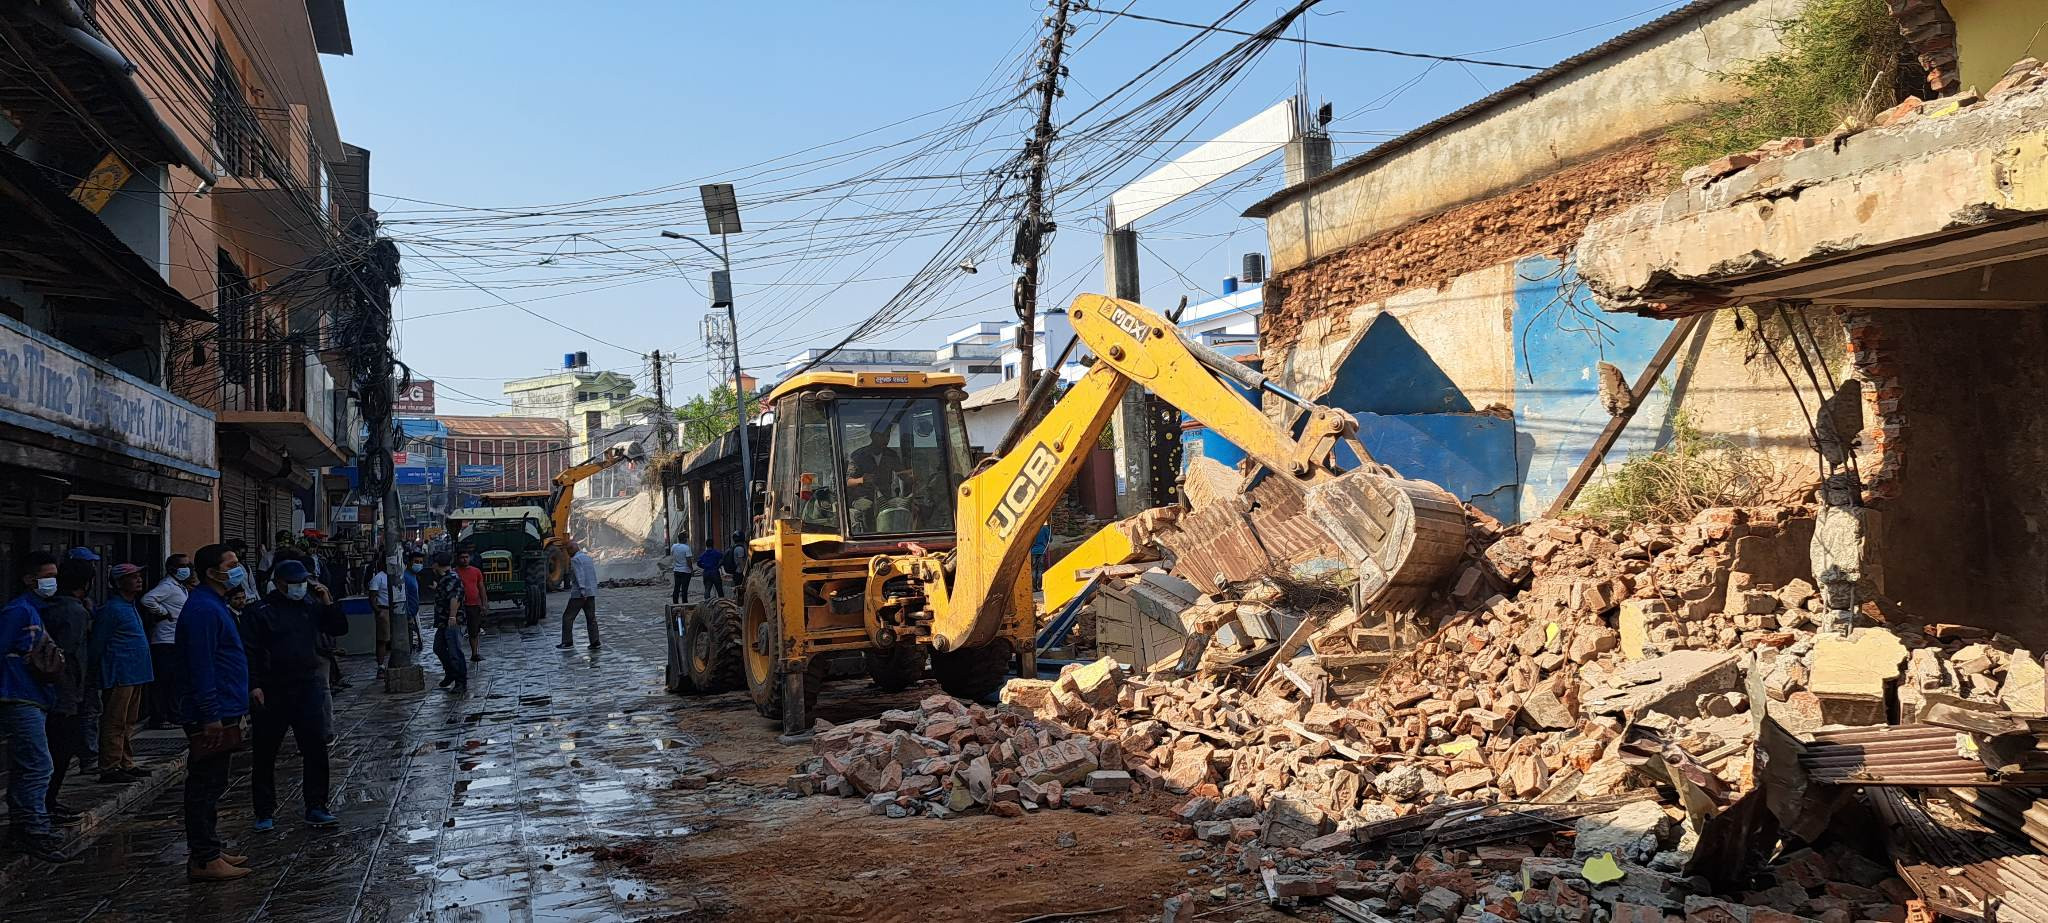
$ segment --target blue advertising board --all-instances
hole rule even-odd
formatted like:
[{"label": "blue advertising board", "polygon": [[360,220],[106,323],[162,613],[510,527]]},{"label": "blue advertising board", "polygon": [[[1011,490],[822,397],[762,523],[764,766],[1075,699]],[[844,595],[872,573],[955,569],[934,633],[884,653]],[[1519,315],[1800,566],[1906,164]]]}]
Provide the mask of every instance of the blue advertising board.
[{"label": "blue advertising board", "polygon": [[443,485],[446,481],[446,467],[401,466],[395,468],[394,483],[398,485]]}]

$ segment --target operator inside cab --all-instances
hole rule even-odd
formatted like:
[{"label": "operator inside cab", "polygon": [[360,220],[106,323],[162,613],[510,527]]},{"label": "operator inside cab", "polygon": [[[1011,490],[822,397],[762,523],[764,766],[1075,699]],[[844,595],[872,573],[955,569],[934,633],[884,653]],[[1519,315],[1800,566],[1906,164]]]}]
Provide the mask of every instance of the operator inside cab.
[{"label": "operator inside cab", "polygon": [[871,514],[891,498],[906,495],[915,489],[916,473],[905,463],[901,453],[888,444],[892,430],[886,426],[878,426],[871,431],[867,445],[855,449],[849,454],[846,469],[847,494],[853,499],[853,509],[858,513]]}]

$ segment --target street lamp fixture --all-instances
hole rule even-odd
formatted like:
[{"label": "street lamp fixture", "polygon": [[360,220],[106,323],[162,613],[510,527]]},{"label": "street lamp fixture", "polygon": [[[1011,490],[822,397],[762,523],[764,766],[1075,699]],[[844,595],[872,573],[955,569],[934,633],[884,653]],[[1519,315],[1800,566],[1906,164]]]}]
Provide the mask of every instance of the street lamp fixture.
[{"label": "street lamp fixture", "polygon": [[731,282],[728,234],[742,232],[735,190],[731,184],[704,184],[699,187],[701,203],[705,213],[708,233],[720,236],[720,246],[716,249],[696,238],[673,230],[662,230],[659,235],[666,239],[687,241],[696,245],[718,260],[721,268],[711,273],[712,307],[725,309],[732,344],[730,357],[743,496],[743,532],[751,538],[754,502],[753,489],[754,474],[747,429],[747,396],[742,392],[743,375],[739,352],[739,341]]}]

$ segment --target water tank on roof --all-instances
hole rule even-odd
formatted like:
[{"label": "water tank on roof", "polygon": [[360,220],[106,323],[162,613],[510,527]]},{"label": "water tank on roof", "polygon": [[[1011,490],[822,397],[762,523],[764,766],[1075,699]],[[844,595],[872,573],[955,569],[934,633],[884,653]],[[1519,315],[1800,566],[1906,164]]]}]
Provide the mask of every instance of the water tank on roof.
[{"label": "water tank on roof", "polygon": [[1262,253],[1245,253],[1242,258],[1242,269],[1240,277],[1245,285],[1257,285],[1262,284],[1266,273],[1265,258]]},{"label": "water tank on roof", "polygon": [[1227,277],[1222,280],[1222,294],[1226,296],[1236,294],[1239,289],[1239,283],[1237,277]]}]

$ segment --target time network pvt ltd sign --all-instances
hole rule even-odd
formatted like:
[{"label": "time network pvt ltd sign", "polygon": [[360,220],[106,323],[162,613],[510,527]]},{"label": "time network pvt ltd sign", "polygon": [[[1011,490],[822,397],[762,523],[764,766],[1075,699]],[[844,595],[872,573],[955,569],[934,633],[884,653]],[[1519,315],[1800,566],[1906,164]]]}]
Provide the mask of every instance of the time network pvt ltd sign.
[{"label": "time network pvt ltd sign", "polygon": [[207,477],[217,477],[213,414],[5,316],[0,316],[0,421]]}]

